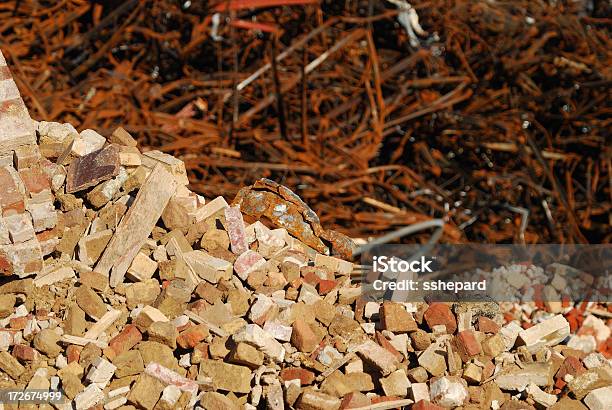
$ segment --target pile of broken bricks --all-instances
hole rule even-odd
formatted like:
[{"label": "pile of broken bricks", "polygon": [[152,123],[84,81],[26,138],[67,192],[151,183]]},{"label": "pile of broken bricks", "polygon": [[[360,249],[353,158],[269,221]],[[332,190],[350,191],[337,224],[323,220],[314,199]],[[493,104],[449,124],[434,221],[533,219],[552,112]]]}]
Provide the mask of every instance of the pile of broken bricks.
[{"label": "pile of broken bricks", "polygon": [[68,124],[30,121],[26,111],[7,108],[10,104],[23,105],[0,54],[0,96],[8,96],[0,109],[0,125],[15,124],[0,133],[0,325],[0,389],[61,390],[66,400],[47,404],[0,404],[0,408],[83,409],[298,409],[309,410],[410,408],[415,409],[612,409],[612,378],[609,305],[590,303],[547,306],[538,304],[365,302],[358,285],[351,282],[350,239],[323,229],[313,211],[286,188],[264,179],[242,190],[230,206],[221,196],[210,201],[188,190],[184,162],[158,151],[141,152],[132,136],[121,127],[106,137],[90,129],[79,132]]}]

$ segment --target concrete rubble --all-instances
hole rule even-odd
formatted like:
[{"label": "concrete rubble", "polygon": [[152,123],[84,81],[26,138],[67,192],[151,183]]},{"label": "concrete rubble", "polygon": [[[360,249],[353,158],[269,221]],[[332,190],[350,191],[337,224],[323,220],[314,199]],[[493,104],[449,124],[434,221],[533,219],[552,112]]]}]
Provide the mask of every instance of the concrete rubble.
[{"label": "concrete rubble", "polygon": [[[322,228],[315,213],[288,189],[265,179],[244,190],[230,204],[222,197],[206,199],[190,191],[183,161],[157,151],[141,152],[129,132],[120,127],[107,136],[90,129],[79,132],[68,124],[31,121],[0,53],[0,104],[0,246],[0,389],[61,388],[66,400],[39,408],[74,409],[294,409],[330,410],[351,408],[476,409],[585,408],[596,410],[611,409],[612,386],[610,306],[589,304],[547,307],[536,303],[476,308],[460,303],[425,303],[367,302],[359,298],[359,285],[351,282],[350,239]],[[589,338],[596,348],[581,342],[573,337]],[[14,404],[0,404],[0,409],[18,409]]]}]

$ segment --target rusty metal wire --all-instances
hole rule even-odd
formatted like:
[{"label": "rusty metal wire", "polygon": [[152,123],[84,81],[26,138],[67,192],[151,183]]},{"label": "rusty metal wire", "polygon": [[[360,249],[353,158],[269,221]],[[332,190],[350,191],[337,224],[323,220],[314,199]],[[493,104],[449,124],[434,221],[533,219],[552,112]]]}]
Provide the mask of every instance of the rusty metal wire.
[{"label": "rusty metal wire", "polygon": [[[47,1],[23,0],[0,3],[0,43],[34,119],[71,122],[80,128],[96,128],[107,134],[120,124],[134,134],[143,147],[160,148],[185,160],[194,189],[210,197],[221,194],[231,200],[240,188],[264,176],[288,186],[319,214],[322,225],[356,237],[378,236],[403,226],[439,218],[445,221],[442,241],[521,242],[611,242],[612,164],[609,141],[611,69],[609,3],[588,1],[501,1],[495,2],[413,1],[411,14],[396,5],[403,2],[229,0],[205,2],[150,1],[92,2],[83,0]],[[422,30],[409,26],[417,14]],[[426,242],[427,234],[415,239]]]}]

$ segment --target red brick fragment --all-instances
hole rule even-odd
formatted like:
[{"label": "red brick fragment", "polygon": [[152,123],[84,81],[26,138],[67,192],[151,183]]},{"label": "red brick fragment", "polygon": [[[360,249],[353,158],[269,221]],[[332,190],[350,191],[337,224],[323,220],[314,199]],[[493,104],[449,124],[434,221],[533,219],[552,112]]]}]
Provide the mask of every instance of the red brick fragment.
[{"label": "red brick fragment", "polygon": [[315,286],[321,281],[321,279],[313,270],[309,270],[304,274],[303,278],[303,282]]},{"label": "red brick fragment", "polygon": [[19,174],[23,182],[27,192],[31,195],[39,193],[51,189],[50,181],[48,176],[39,169],[26,168],[19,171]]},{"label": "red brick fragment", "polygon": [[177,338],[177,344],[181,347],[185,349],[193,348],[199,343],[205,339],[209,335],[209,331],[207,327],[202,324],[198,324],[200,325],[193,326],[181,332]]},{"label": "red brick fragment", "polygon": [[567,313],[565,315],[566,320],[568,320],[570,327],[570,332],[574,334],[581,325],[583,320],[582,313],[578,309],[574,308]]},{"label": "red brick fragment", "polygon": [[107,357],[112,360],[117,356],[126,351],[130,349],[142,340],[142,334],[134,324],[130,324],[125,326],[123,330],[109,342],[109,346],[104,352]]},{"label": "red brick fragment", "polygon": [[293,329],[291,337],[291,342],[298,350],[302,352],[309,353],[316,349],[321,339],[321,338],[314,333],[310,327],[305,321],[301,319],[296,319],[293,324]]},{"label": "red brick fragment", "polygon": [[341,410],[359,408],[366,407],[371,404],[371,400],[361,392],[352,392],[344,396],[341,403],[340,408]]},{"label": "red brick fragment", "polygon": [[515,320],[515,318],[513,314],[509,312],[505,312],[503,315],[504,319],[504,323],[508,323],[514,320]]},{"label": "red brick fragment", "polygon": [[13,266],[9,259],[7,254],[2,250],[0,250],[0,276],[9,276],[13,274],[14,270]]},{"label": "red brick fragment", "polygon": [[67,361],[68,363],[77,362],[78,364],[80,357],[80,352],[81,354],[82,347],[77,345],[68,345],[66,352]]},{"label": "red brick fragment", "polygon": [[565,294],[563,294],[561,298],[562,300],[562,307],[565,308],[569,307],[570,305],[571,299],[569,295]]},{"label": "red brick fragment", "polygon": [[286,368],[280,371],[280,376],[283,381],[287,381],[296,379],[300,379],[301,385],[309,385],[313,383],[315,379],[314,373],[308,370],[301,368],[293,367],[295,368]]},{"label": "red brick fragment", "polygon": [[560,379],[564,379],[565,375],[569,374],[575,377],[587,371],[586,370],[581,361],[577,358],[573,356],[568,356],[561,365],[555,376],[555,377]]},{"label": "red brick fragment", "polygon": [[432,303],[424,313],[424,318],[430,328],[437,325],[445,325],[447,333],[452,334],[456,331],[457,327],[456,319],[447,304],[439,302],[435,303]]},{"label": "red brick fragment", "polygon": [[602,350],[602,355],[603,353],[605,357],[609,359],[612,358],[612,338],[608,338],[606,342],[605,343],[605,350]]},{"label": "red brick fragment", "polygon": [[414,410],[445,410],[444,408],[436,405],[428,401],[424,400],[420,400],[420,401],[414,404],[411,409]]},{"label": "red brick fragment", "polygon": [[25,212],[25,207],[24,198],[17,186],[13,177],[7,168],[0,167],[0,187],[3,187],[0,190],[0,208],[4,217],[12,214]]},{"label": "red brick fragment", "polygon": [[8,326],[12,329],[19,330],[24,330],[28,321],[28,317],[26,316],[21,316],[23,317],[11,318]]},{"label": "red brick fragment", "polygon": [[335,280],[320,280],[317,285],[318,291],[320,295],[325,295],[327,294],[337,286],[337,281]]},{"label": "red brick fragment", "polygon": [[39,356],[38,351],[29,346],[18,344],[14,346],[12,354],[16,359],[23,361],[32,361],[36,360]]},{"label": "red brick fragment", "polygon": [[402,398],[397,396],[380,396],[372,398],[372,405],[380,403],[388,402],[393,401],[402,400]]},{"label": "red brick fragment", "polygon": [[51,239],[57,238],[58,234],[58,231],[54,228],[52,229],[44,230],[44,231],[37,233],[36,234],[36,239],[41,243]]},{"label": "red brick fragment", "polygon": [[558,377],[555,381],[554,387],[557,389],[561,390],[565,387],[567,383],[563,380],[559,378]]},{"label": "red brick fragment", "polygon": [[388,341],[382,333],[378,332],[377,331],[375,336],[378,343],[380,345],[394,355],[399,362],[403,359],[403,355]]},{"label": "red brick fragment", "polygon": [[471,358],[478,355],[482,352],[482,348],[480,344],[476,338],[474,332],[471,330],[465,330],[457,334],[453,340],[453,343],[457,350],[463,362],[467,362]]},{"label": "red brick fragment", "polygon": [[485,333],[491,333],[496,334],[500,331],[500,326],[494,321],[484,316],[480,316],[479,318],[478,316],[478,330]]}]

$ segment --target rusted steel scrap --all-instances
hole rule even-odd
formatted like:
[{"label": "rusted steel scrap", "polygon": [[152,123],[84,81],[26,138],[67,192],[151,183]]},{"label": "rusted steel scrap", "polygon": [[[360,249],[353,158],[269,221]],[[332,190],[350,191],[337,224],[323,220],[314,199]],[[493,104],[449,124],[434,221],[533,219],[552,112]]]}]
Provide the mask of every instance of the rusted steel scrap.
[{"label": "rusted steel scrap", "polygon": [[[72,123],[79,129],[93,128],[107,134],[122,125],[139,140],[141,149],[161,149],[185,161],[193,189],[209,197],[223,195],[229,200],[243,187],[265,177],[287,186],[315,209],[323,224],[355,238],[378,236],[415,223],[444,218],[443,242],[598,243],[611,241],[612,165],[609,142],[610,32],[610,5],[606,2],[540,2],[354,1],[222,0],[205,2],[141,1],[108,2],[11,0],[0,3],[0,45],[14,70],[15,79],[34,118]],[[431,233],[426,231],[410,240],[426,241]]]},{"label": "rusted steel scrap", "polygon": [[242,212],[258,219],[262,216],[267,217],[274,225],[285,228],[289,232],[317,251],[326,254],[336,254],[347,259],[351,258],[355,247],[351,239],[341,233],[324,230],[316,213],[293,192],[286,187],[267,179],[259,179],[251,186],[242,188],[239,192],[231,205],[240,207]]}]

